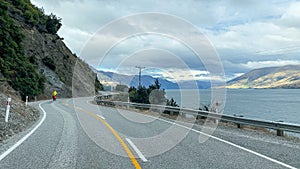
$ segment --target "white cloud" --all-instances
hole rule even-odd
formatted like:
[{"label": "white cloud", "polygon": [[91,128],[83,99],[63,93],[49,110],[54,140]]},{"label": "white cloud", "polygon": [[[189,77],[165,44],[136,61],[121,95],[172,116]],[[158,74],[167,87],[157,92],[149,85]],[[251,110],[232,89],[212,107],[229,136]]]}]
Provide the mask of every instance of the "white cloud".
[{"label": "white cloud", "polygon": [[[196,1],[192,0],[182,1],[162,1],[158,0],[150,1],[136,1],[132,0],[116,1],[82,0],[60,0],[46,1],[32,0],[32,2],[40,7],[43,6],[47,14],[51,12],[62,18],[63,25],[59,32],[68,46],[74,53],[78,53],[83,48],[87,41],[94,33],[105,25],[121,17],[138,13],[149,12],[161,12],[181,17],[202,30],[216,48],[218,53],[222,60],[227,71],[226,74],[232,78],[236,72],[245,72],[253,68],[259,68],[265,66],[285,65],[299,62],[300,38],[300,2],[291,0],[259,1],[246,0],[242,1],[227,0],[223,1]],[[155,48],[166,49],[188,61],[188,66],[197,69],[201,69],[198,62],[194,62],[194,59],[190,59],[191,55],[185,54],[185,50],[177,42],[168,40],[146,38],[141,40],[142,44],[137,41],[128,41],[129,43],[119,47],[111,56],[111,62],[115,63],[117,59],[132,53],[133,49],[141,50],[145,47],[154,46]],[[161,58],[157,65],[165,65],[164,68],[169,68],[173,66],[174,62],[169,61],[160,54]],[[99,61],[97,53],[83,53],[86,55],[90,55],[91,63],[97,64]],[[175,27],[174,25],[173,30],[179,30],[192,40],[193,35],[185,34],[189,31],[181,27]],[[89,48],[105,48],[96,43]],[[189,79],[191,76],[175,75],[184,79]],[[131,28],[117,27],[114,31],[125,29],[133,29]],[[142,64],[145,59],[140,59],[134,64]],[[201,75],[198,77],[204,79],[212,75]],[[110,41],[115,37],[111,36],[105,40]],[[108,65],[104,68],[113,68],[113,66]],[[154,64],[155,58],[153,58],[151,64]]]},{"label": "white cloud", "polygon": [[83,43],[84,45],[90,37],[91,39],[92,34],[83,30],[81,30],[78,28],[74,28],[66,26],[65,25],[65,29],[62,29],[59,33],[60,36],[64,38],[64,42],[65,42],[67,46],[72,46],[73,50],[73,53],[79,54],[82,47],[83,47]]},{"label": "white cloud", "polygon": [[210,72],[201,70],[187,69],[165,69],[164,71],[156,72],[156,77],[160,76],[174,82],[187,81],[198,81],[196,80],[203,81],[224,81],[224,77],[216,75],[212,75]]},{"label": "white cloud", "polygon": [[297,29],[299,29],[300,25],[300,21],[299,23],[300,17],[300,3],[299,1],[297,2],[291,3],[289,7],[286,10],[286,11],[279,20],[278,23],[283,26],[288,27],[293,27]]},{"label": "white cloud", "polygon": [[300,61],[296,60],[277,60],[273,61],[250,61],[245,64],[240,64],[246,68],[250,69],[254,69],[266,67],[273,67],[289,65],[300,65]]}]

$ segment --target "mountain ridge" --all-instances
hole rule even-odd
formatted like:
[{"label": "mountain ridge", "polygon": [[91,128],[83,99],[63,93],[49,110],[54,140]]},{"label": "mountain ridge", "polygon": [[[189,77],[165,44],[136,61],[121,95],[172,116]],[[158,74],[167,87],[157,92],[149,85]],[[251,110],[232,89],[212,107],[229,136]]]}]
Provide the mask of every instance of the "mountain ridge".
[{"label": "mountain ridge", "polygon": [[277,89],[281,88],[286,89],[296,89],[300,88],[300,65],[285,65],[287,66],[272,67],[268,67],[256,69],[250,71],[238,77],[227,82],[226,88],[230,88],[234,89],[237,88],[243,88],[248,89],[246,88],[263,89],[270,89],[268,88]]},{"label": "mountain ridge", "polygon": [[[181,81],[177,83],[167,80],[163,78],[156,78],[149,75],[142,75],[141,77],[143,86],[148,86],[154,84],[155,79],[158,79],[161,84],[162,89],[198,89],[196,88],[203,89],[207,89],[211,87],[211,83],[208,81],[192,81],[194,80],[186,81]],[[114,84],[115,85],[120,83],[122,84],[126,84],[127,86],[131,86],[138,87],[138,75],[126,75],[112,72],[108,72],[94,69],[98,74],[98,77],[101,77],[101,79],[105,79],[106,82],[111,82],[110,84]],[[101,82],[104,83],[106,83],[105,82]]]}]

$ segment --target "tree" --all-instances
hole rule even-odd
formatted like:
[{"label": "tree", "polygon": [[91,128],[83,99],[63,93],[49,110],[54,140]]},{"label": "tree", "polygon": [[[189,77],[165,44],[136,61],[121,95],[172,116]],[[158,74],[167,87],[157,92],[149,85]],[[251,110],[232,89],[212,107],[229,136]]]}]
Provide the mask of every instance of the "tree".
[{"label": "tree", "polygon": [[148,90],[149,96],[149,102],[152,104],[165,105],[166,101],[165,93],[164,89],[162,90],[160,89],[161,85],[158,80],[157,78],[154,83],[154,85],[150,85]]},{"label": "tree", "polygon": [[49,17],[48,15],[48,19],[46,21],[46,29],[49,33],[54,34],[58,33],[57,32],[60,28],[62,26],[61,22],[61,18],[56,17],[52,12]]},{"label": "tree", "polygon": [[139,95],[138,99],[138,102],[141,103],[149,104],[149,95],[147,91],[147,88],[143,86],[144,87],[139,87],[137,91],[138,97]]},{"label": "tree", "polygon": [[161,86],[161,85],[158,80],[157,78],[154,83],[154,85],[150,85],[149,88],[151,90],[155,90],[155,89],[159,90]]},{"label": "tree", "polygon": [[97,95],[99,91],[103,91],[104,89],[103,85],[102,85],[98,79],[98,78],[96,75],[95,82],[95,92]]},{"label": "tree", "polygon": [[165,91],[160,89],[161,85],[157,79],[156,79],[153,85],[151,85],[147,88],[143,86],[144,87],[138,87],[138,89],[137,89],[134,87],[130,87],[129,90],[129,97],[131,102],[141,103],[150,104],[154,104],[165,105],[166,102],[165,93],[166,95]]}]

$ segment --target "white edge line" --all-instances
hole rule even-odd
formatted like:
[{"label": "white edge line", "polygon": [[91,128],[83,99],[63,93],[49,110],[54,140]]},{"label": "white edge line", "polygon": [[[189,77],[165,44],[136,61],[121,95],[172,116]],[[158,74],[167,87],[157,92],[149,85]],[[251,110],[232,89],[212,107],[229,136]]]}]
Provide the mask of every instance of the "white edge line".
[{"label": "white edge line", "polygon": [[129,138],[126,138],[126,140],[135,151],[140,158],[143,162],[147,162],[148,161],[145,157],[141,152]]},{"label": "white edge line", "polygon": [[39,105],[39,106],[43,113],[43,117],[37,126],[36,126],[26,135],[12,146],[2,154],[0,156],[0,161],[2,160],[13,151],[19,146],[28,138],[37,130],[44,121],[46,117],[46,113],[44,109],[41,106],[41,104],[45,103],[46,101],[42,102]]},{"label": "white edge line", "polygon": [[97,114],[96,115],[104,120],[106,119],[102,116]]},{"label": "white edge line", "polygon": [[[173,122],[159,118],[155,118],[161,121],[171,124],[173,124],[186,129],[191,130],[197,133],[202,134],[211,138],[232,146],[240,149],[253,154],[265,159],[273,162],[288,168],[293,169],[297,169],[297,168],[290,165],[284,163],[272,158],[265,155],[261,154],[257,152],[246,148],[238,145],[236,144],[222,139],[208,134],[202,132],[194,129],[192,128],[187,127],[183,125]],[[148,117],[153,118],[152,116],[146,115],[143,114],[143,115]]]}]

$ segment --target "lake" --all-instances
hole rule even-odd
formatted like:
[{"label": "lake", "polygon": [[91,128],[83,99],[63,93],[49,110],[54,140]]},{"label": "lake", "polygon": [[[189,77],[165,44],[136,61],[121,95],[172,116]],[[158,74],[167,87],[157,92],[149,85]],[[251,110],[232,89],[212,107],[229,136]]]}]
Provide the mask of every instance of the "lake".
[{"label": "lake", "polygon": [[[295,123],[300,124],[300,89],[227,89],[226,96],[226,101],[224,110],[224,114],[232,115],[236,114],[238,115],[242,115],[247,118],[269,120],[273,121],[277,121],[281,120],[285,122],[291,123]],[[210,103],[211,95],[211,90],[166,90],[166,94],[169,99],[173,97],[176,102],[181,106],[195,109],[197,107],[199,99],[195,97],[195,93],[199,92],[200,100],[200,104],[206,105]],[[184,97],[180,98],[182,94]]]}]

